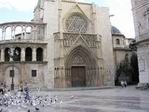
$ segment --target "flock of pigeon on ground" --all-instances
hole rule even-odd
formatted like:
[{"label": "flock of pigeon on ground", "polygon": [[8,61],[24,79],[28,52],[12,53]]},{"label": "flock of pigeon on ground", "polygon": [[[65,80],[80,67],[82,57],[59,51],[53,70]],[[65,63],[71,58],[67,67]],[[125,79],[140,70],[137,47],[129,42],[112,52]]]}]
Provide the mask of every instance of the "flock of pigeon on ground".
[{"label": "flock of pigeon on ground", "polygon": [[[4,93],[6,94],[1,94],[0,97],[0,112],[13,112],[10,110],[8,110],[8,107],[15,107],[21,109],[19,108],[24,108],[22,109],[27,110],[23,112],[43,112],[40,109],[40,107],[45,107],[51,105],[53,105],[57,103],[61,104],[62,102],[57,96],[53,96],[47,95],[43,96],[42,94],[42,96],[38,95],[32,95],[28,92],[19,92],[21,91],[14,93],[10,92]],[[29,108],[34,108],[34,110],[30,111],[32,110]]]}]

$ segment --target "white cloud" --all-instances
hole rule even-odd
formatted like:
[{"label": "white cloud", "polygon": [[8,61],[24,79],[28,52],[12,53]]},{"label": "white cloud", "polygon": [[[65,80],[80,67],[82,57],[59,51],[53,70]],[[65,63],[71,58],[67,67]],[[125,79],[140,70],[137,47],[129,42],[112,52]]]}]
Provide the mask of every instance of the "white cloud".
[{"label": "white cloud", "polygon": [[4,8],[11,9],[11,4],[7,3],[6,1],[0,0],[0,8]]},{"label": "white cloud", "polygon": [[0,0],[0,8],[5,8],[10,9],[14,8],[19,11],[33,11],[33,10],[36,5],[38,0]]},{"label": "white cloud", "polygon": [[[112,24],[119,28],[122,32],[123,33],[128,37],[133,37],[134,35],[133,21],[132,16],[130,0],[77,0],[75,1],[82,2],[95,2],[100,6],[106,6],[110,8],[110,13],[115,15],[115,16],[111,18],[111,20]],[[2,8],[11,9],[13,8],[17,10],[18,11],[27,11],[32,12],[36,5],[38,0],[0,0],[0,9]]]},{"label": "white cloud", "polygon": [[115,16],[111,18],[111,20],[112,24],[116,26],[126,37],[130,38],[134,37],[135,34],[134,33],[133,19],[132,15],[131,6],[131,1],[129,0],[124,0],[123,2],[120,0],[114,0],[114,2],[111,1],[110,4],[110,13],[115,15]]}]

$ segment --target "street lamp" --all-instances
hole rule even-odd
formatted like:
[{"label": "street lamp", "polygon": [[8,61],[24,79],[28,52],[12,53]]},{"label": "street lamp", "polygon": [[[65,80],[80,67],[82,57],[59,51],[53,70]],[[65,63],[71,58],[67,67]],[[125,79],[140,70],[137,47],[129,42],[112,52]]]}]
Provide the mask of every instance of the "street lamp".
[{"label": "street lamp", "polygon": [[10,76],[12,79],[11,86],[11,90],[14,90],[14,66],[13,64],[12,70],[10,72]]},{"label": "street lamp", "polygon": [[18,54],[18,51],[14,48],[10,48],[10,50],[8,51],[10,58],[11,61],[13,62],[12,69],[10,72],[10,77],[12,78],[11,85],[11,90],[14,90],[14,76],[15,76],[14,72],[15,74],[14,69],[14,63],[15,59]]}]

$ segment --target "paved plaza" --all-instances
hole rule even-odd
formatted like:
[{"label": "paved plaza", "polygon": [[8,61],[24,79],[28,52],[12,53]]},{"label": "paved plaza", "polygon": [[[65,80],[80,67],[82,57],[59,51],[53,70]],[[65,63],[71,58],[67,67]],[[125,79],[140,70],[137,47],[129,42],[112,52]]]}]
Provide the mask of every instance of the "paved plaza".
[{"label": "paved plaza", "polygon": [[[57,96],[58,99],[57,102],[49,104],[51,105],[38,106],[38,108],[40,108],[40,110],[34,110],[36,109],[32,106],[26,107],[12,106],[8,106],[6,112],[27,112],[28,109],[30,109],[30,112],[149,112],[149,90],[139,90],[134,87],[136,86],[132,86],[124,88],[118,87],[108,89],[104,89],[84,90],[77,90],[53,91],[48,91],[32,92],[32,95],[40,95],[45,96],[47,95],[52,97]],[[5,107],[0,107],[0,108],[4,108]]]}]

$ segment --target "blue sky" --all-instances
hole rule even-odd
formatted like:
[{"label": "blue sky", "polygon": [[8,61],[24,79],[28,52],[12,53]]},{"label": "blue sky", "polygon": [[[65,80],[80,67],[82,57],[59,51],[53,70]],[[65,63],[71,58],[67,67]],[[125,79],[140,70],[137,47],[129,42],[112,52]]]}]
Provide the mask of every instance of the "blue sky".
[{"label": "blue sky", "polygon": [[[109,7],[110,9],[110,14],[115,14],[113,15],[115,16],[111,17],[111,21],[112,25],[113,25],[120,29],[120,30],[126,37],[131,38],[131,37],[134,38],[134,30],[132,14],[131,9],[131,0],[77,0],[79,1],[83,1],[92,3],[93,2],[97,4],[99,6]],[[0,23],[14,21],[30,21],[33,17],[33,10],[36,5],[38,0],[0,0]]]}]

